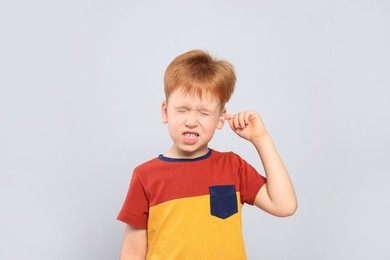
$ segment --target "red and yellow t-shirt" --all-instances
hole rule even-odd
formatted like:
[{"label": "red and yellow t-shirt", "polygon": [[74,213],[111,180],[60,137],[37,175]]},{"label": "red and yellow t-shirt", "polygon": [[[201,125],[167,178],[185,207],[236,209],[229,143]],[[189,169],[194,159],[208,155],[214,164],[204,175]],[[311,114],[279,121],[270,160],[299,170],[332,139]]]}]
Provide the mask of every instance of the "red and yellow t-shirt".
[{"label": "red and yellow t-shirt", "polygon": [[223,153],[210,149],[207,155],[194,159],[174,159],[165,157],[161,155],[135,168],[125,202],[118,216],[119,220],[139,228],[147,228],[148,238],[148,250],[147,259],[183,259],[190,260],[211,259],[215,260],[246,259],[241,222],[241,210],[244,202],[253,205],[256,195],[266,180],[263,176],[259,175],[255,169],[237,155],[231,152]]}]

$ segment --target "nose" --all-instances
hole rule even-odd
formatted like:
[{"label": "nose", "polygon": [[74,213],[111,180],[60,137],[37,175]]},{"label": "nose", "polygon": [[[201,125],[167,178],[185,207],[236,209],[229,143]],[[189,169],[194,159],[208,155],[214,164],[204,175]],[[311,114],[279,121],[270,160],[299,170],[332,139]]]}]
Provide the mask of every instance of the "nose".
[{"label": "nose", "polygon": [[198,124],[198,112],[196,111],[189,111],[189,113],[187,115],[185,122],[185,126],[186,126],[190,128],[196,127]]}]

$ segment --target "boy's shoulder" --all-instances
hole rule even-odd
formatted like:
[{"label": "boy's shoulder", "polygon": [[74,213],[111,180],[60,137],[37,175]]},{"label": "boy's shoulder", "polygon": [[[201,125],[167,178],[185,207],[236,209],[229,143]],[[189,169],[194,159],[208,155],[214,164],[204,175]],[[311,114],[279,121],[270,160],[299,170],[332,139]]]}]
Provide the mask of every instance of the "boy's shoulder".
[{"label": "boy's shoulder", "polygon": [[140,164],[133,169],[136,171],[147,171],[156,167],[161,167],[159,166],[163,163],[162,162],[158,157],[154,157],[156,158],[153,158]]},{"label": "boy's shoulder", "polygon": [[212,151],[215,156],[215,158],[232,159],[232,160],[237,159],[242,159],[240,155],[232,151],[222,151],[212,150]]},{"label": "boy's shoulder", "polygon": [[212,154],[214,155],[214,159],[231,159],[240,158],[240,156],[232,151],[221,151],[213,150],[212,148]]}]

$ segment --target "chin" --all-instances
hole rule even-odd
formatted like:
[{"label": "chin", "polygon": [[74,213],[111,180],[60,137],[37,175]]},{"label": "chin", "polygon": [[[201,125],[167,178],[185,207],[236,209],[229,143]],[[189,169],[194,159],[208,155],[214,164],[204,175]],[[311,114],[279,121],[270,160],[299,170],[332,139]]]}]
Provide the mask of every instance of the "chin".
[{"label": "chin", "polygon": [[208,152],[208,148],[204,149],[204,148],[200,149],[182,149],[181,148],[180,153],[186,157],[191,158],[195,158],[203,155]]}]

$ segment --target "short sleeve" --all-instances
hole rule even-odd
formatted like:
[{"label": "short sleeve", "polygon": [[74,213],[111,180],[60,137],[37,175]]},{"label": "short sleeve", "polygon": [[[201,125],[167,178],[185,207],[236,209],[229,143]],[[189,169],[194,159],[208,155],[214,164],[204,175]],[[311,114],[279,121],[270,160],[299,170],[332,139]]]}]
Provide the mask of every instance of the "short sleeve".
[{"label": "short sleeve", "polygon": [[117,218],[119,220],[133,226],[146,229],[147,227],[149,208],[149,204],[148,199],[141,181],[136,171],[134,171],[130,184],[128,192],[125,200],[121,210]]},{"label": "short sleeve", "polygon": [[246,203],[252,205],[254,205],[255,200],[258,193],[261,188],[266,182],[266,178],[258,173],[256,169],[244,160],[239,157],[238,156],[240,168],[239,170],[240,174],[240,189],[241,203]]}]

